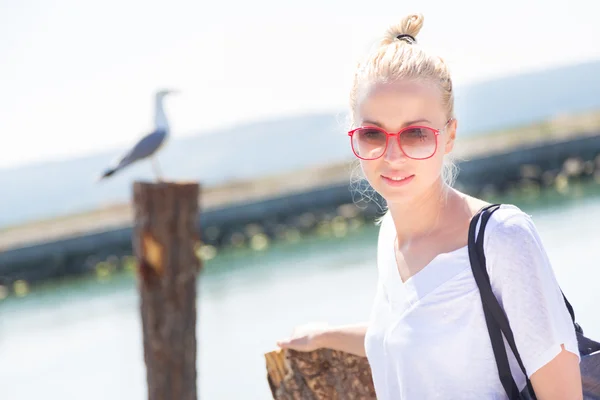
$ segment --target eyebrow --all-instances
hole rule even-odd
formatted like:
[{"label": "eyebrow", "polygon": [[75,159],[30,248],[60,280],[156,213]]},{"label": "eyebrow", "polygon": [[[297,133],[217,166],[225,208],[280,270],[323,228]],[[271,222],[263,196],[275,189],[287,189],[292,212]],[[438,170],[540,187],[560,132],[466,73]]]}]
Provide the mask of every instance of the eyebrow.
[{"label": "eyebrow", "polygon": [[[426,119],[419,119],[415,120],[409,121],[403,124],[402,127],[405,127],[419,123],[423,123],[423,122],[431,124],[431,121],[430,121]],[[376,121],[367,120],[363,120],[363,124],[367,124],[374,125],[379,127],[383,127],[382,124]]]}]

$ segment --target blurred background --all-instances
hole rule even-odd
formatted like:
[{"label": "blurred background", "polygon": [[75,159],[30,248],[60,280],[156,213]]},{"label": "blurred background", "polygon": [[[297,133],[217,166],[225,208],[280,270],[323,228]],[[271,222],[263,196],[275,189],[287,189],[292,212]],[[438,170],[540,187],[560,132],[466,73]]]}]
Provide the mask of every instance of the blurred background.
[{"label": "blurred background", "polygon": [[166,180],[195,180],[202,184],[200,227],[203,240],[197,251],[205,266],[199,280],[197,337],[199,397],[205,399],[265,399],[270,397],[263,354],[274,349],[276,340],[289,334],[295,325],[311,321],[346,323],[364,320],[369,312],[376,282],[376,220],[383,204],[361,180],[347,139],[347,103],[354,65],[391,25],[410,12],[423,12],[426,24],[418,37],[419,43],[450,63],[455,84],[459,137],[456,149],[460,170],[456,187],[486,200],[515,203],[534,217],[560,283],[587,335],[600,340],[600,320],[597,316],[600,246],[600,59],[598,6],[586,0],[504,1],[500,6],[468,1],[420,1],[417,8],[398,1],[325,1],[281,2],[262,0],[251,2],[138,1],[0,0],[0,138],[0,398],[5,399],[145,399],[146,382],[136,277],[131,252],[131,182],[154,179],[150,162],[142,162],[104,182],[95,181],[108,165],[153,127],[155,91],[165,88],[181,91],[164,102],[173,133],[158,157]]}]

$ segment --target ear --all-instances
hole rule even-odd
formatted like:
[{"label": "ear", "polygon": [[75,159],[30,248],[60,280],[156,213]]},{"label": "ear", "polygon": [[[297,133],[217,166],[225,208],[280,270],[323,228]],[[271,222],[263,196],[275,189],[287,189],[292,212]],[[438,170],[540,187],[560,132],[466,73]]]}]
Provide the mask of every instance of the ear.
[{"label": "ear", "polygon": [[447,125],[445,138],[446,136],[445,147],[445,154],[446,154],[450,153],[453,149],[455,141],[457,128],[457,121],[456,119],[452,119]]}]

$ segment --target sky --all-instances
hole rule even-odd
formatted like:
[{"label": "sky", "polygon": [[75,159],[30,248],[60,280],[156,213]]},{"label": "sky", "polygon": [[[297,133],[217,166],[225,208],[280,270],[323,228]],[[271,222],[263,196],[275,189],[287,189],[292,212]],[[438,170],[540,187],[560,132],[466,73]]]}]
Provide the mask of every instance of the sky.
[{"label": "sky", "polygon": [[58,160],[128,146],[152,128],[154,90],[166,87],[182,91],[166,103],[174,137],[200,133],[245,122],[311,112],[337,112],[345,110],[354,66],[371,45],[407,13],[422,12],[426,23],[417,38],[421,45],[447,59],[457,86],[502,76],[600,58],[600,24],[596,23],[600,5],[588,0],[509,0],[494,2],[422,0],[417,2],[386,0],[223,1],[171,0],[105,0],[101,2],[84,2],[77,0],[0,0],[0,139],[0,168],[10,168],[35,162]]}]

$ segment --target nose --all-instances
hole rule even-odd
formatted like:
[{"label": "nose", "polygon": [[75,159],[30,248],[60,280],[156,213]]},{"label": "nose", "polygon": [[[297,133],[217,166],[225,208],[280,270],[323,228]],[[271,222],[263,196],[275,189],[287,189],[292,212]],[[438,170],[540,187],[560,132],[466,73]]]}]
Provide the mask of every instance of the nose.
[{"label": "nose", "polygon": [[396,136],[389,138],[388,146],[384,155],[384,159],[388,162],[392,163],[395,162],[404,162],[408,158],[404,154],[400,147],[398,139]]}]

